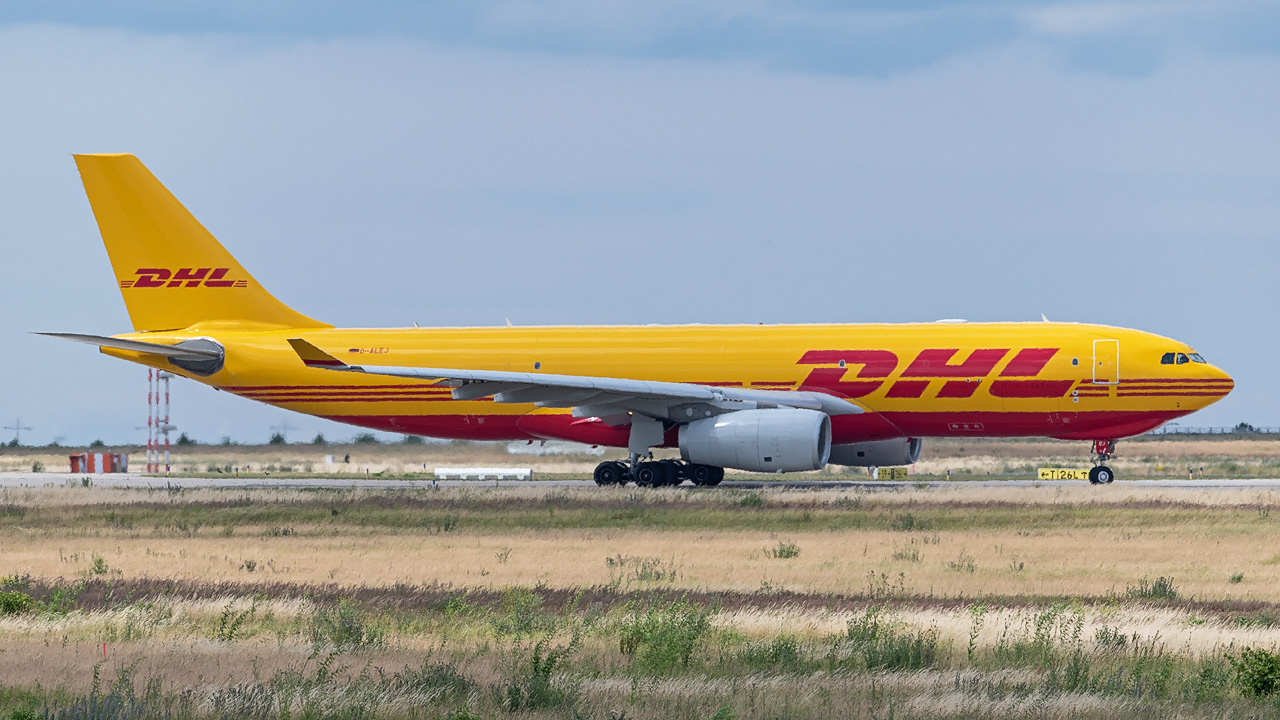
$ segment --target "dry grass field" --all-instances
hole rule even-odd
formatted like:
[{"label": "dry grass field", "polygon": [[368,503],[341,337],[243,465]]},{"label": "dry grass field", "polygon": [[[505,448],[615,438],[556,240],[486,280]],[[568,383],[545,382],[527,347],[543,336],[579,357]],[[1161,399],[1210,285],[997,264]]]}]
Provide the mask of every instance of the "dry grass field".
[{"label": "dry grass field", "polygon": [[1273,717],[1280,709],[1280,498],[1259,492],[1147,490],[1118,487],[992,487],[960,484],[892,491],[470,488],[390,491],[122,490],[77,486],[0,490],[0,717],[801,718],[1058,718]]}]

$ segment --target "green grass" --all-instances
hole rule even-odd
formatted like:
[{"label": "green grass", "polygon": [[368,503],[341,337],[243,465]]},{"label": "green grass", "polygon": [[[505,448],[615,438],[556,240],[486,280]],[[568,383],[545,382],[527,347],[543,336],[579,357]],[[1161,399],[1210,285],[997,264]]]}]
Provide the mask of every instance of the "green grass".
[{"label": "green grass", "polygon": [[635,528],[690,530],[834,531],[850,529],[912,531],[1006,530],[1033,527],[1083,528],[1124,527],[1134,530],[1210,523],[1221,527],[1265,530],[1268,526],[1253,507],[1198,507],[1162,501],[1103,504],[1016,505],[1011,503],[918,502],[906,512],[898,505],[863,498],[854,503],[819,504],[777,496],[769,497],[767,513],[755,505],[741,505],[741,499],[760,497],[707,491],[668,493],[603,494],[598,498],[568,496],[555,501],[552,512],[546,499],[425,490],[381,492],[310,491],[290,501],[262,500],[251,495],[228,493],[225,500],[185,501],[182,496],[168,497],[160,490],[154,502],[113,503],[107,490],[102,504],[79,506],[34,506],[17,513],[0,513],[0,531],[11,530],[55,532],[63,536],[111,531],[150,536],[191,536],[201,533],[234,533],[241,525],[267,529],[265,535],[325,535],[333,529],[361,528],[368,532],[424,532],[437,533],[526,529],[537,530]]}]

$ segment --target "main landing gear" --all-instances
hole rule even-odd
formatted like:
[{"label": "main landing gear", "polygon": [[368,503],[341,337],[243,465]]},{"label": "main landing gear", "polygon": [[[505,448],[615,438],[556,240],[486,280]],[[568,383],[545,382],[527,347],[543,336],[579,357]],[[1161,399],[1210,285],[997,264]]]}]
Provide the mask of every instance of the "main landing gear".
[{"label": "main landing gear", "polygon": [[687,480],[698,486],[709,487],[718,485],[724,477],[724,469],[719,467],[690,463],[672,459],[640,462],[637,456],[632,465],[619,461],[608,461],[600,463],[594,471],[594,480],[598,486],[624,485],[633,480],[639,487],[653,487],[676,486]]},{"label": "main landing gear", "polygon": [[1091,484],[1111,484],[1114,480],[1114,472],[1104,464],[1111,458],[1115,450],[1115,440],[1095,440],[1093,448],[1095,466],[1089,471],[1089,480]]}]

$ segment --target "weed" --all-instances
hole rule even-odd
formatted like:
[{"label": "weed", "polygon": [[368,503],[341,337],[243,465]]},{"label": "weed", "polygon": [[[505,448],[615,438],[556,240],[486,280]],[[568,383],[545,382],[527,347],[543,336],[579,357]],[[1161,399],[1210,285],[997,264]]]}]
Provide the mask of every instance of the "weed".
[{"label": "weed", "polygon": [[975,559],[964,550],[961,550],[956,560],[947,562],[946,565],[949,569],[960,572],[973,573],[977,570]]},{"label": "weed", "polygon": [[90,568],[90,573],[97,575],[102,575],[106,574],[111,570],[103,557],[95,553],[92,557],[92,562]]},{"label": "weed", "polygon": [[929,530],[930,524],[926,521],[918,518],[909,512],[903,512],[895,515],[890,525],[891,529],[901,532],[907,532]]},{"label": "weed", "polygon": [[276,526],[269,529],[266,534],[271,537],[283,537],[294,536],[298,533],[291,527],[284,527]]},{"label": "weed", "polygon": [[1246,648],[1241,651],[1240,657],[1230,659],[1235,673],[1235,683],[1245,695],[1260,696],[1274,694],[1280,685],[1280,654],[1261,649]]},{"label": "weed", "polygon": [[1244,578],[1244,573],[1238,572],[1230,575],[1228,581],[1232,584],[1238,584],[1242,582]]},{"label": "weed", "polygon": [[234,611],[234,601],[229,601],[223,609],[217,624],[211,636],[213,640],[230,643],[234,641],[242,625],[247,621],[252,619],[257,612],[256,601],[253,602],[249,608],[239,611]]},{"label": "weed", "polygon": [[314,645],[318,647],[328,645],[341,652],[382,647],[384,643],[384,633],[379,629],[371,626],[363,609],[354,601],[347,598],[341,598],[336,606],[316,605],[310,619],[309,634]]},{"label": "weed", "polygon": [[15,615],[24,614],[33,610],[35,606],[35,604],[31,597],[25,593],[14,591],[0,591],[0,616]]},{"label": "weed", "polygon": [[557,619],[542,610],[544,600],[541,594],[525,588],[511,587],[502,592],[500,608],[490,616],[489,621],[497,635],[525,636],[536,632],[554,630],[557,625]]},{"label": "weed", "polygon": [[506,564],[510,557],[512,550],[510,547],[504,547],[503,549],[495,553],[495,558],[499,564]]},{"label": "weed", "polygon": [[747,644],[737,652],[737,660],[751,667],[775,671],[779,670],[795,672],[806,670],[808,665],[799,642],[794,636],[783,635],[768,640]]},{"label": "weed", "polygon": [[748,493],[738,500],[737,504],[742,507],[751,508],[759,508],[764,506],[765,502],[763,495],[760,493]]},{"label": "weed", "polygon": [[789,559],[797,557],[800,553],[800,547],[793,542],[780,540],[775,547],[765,549],[765,556],[776,559]]},{"label": "weed", "polygon": [[257,566],[257,561],[252,559],[245,559],[239,567],[239,569],[243,570],[250,573],[254,572]]},{"label": "weed", "polygon": [[904,597],[906,593],[905,584],[905,573],[899,573],[895,579],[891,579],[887,574],[883,573],[878,574],[874,571],[869,571],[867,581],[867,595],[874,600],[880,600]]},{"label": "weed", "polygon": [[22,590],[29,589],[32,584],[32,579],[30,575],[25,573],[21,575],[16,574],[0,577],[0,590]]},{"label": "weed", "polygon": [[45,466],[42,461],[37,460],[32,463],[32,467],[31,471],[34,473],[39,473],[44,472]]},{"label": "weed", "polygon": [[1009,566],[1009,571],[1014,574],[1021,573],[1025,568],[1025,563],[1016,555],[1012,555]]},{"label": "weed", "polygon": [[620,624],[620,648],[623,653],[634,657],[637,668],[656,675],[667,674],[677,669],[688,666],[694,654],[710,633],[712,609],[697,606],[683,597],[673,600],[654,598],[644,600],[636,599],[631,602],[627,615]]},{"label": "weed", "polygon": [[577,684],[555,676],[555,671],[575,653],[580,643],[580,636],[576,632],[566,645],[549,647],[549,638],[540,639],[533,647],[526,662],[521,662],[509,678],[492,688],[494,697],[505,710],[511,713],[573,707],[577,702],[579,691]]},{"label": "weed", "polygon": [[850,621],[845,634],[835,651],[852,651],[848,658],[856,658],[865,669],[906,670],[918,670],[934,666],[937,660],[939,640],[937,629],[924,630],[905,628],[899,623],[887,618],[882,607],[876,606],[867,609],[863,615]]},{"label": "weed", "polygon": [[895,542],[891,558],[896,561],[917,562],[921,560],[919,549],[916,545],[914,539],[908,545],[899,547]]},{"label": "weed", "polygon": [[1125,648],[1128,639],[1125,634],[1118,630],[1106,625],[1102,625],[1095,630],[1094,639],[1094,643],[1100,650],[1109,651],[1121,650]]},{"label": "weed", "polygon": [[679,567],[674,558],[666,560],[654,557],[633,557],[621,555],[606,557],[606,566],[610,569],[611,581],[610,585],[616,589],[622,585],[624,581],[629,584],[633,582],[672,582],[680,577]]},{"label": "weed", "polygon": [[1148,600],[1174,600],[1178,599],[1178,593],[1173,583],[1173,578],[1161,576],[1154,581],[1141,580],[1137,586],[1129,585],[1126,589],[1126,596],[1133,599]]}]

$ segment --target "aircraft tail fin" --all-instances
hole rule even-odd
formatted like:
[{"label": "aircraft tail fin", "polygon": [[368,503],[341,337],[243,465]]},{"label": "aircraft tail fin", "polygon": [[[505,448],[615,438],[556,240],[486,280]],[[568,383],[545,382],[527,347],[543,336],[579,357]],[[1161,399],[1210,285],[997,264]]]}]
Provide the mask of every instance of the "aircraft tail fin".
[{"label": "aircraft tail fin", "polygon": [[200,323],[226,322],[257,326],[300,328],[331,327],[294,311],[264,289],[135,156],[128,154],[91,154],[74,156],[135,331],[177,330]]}]

